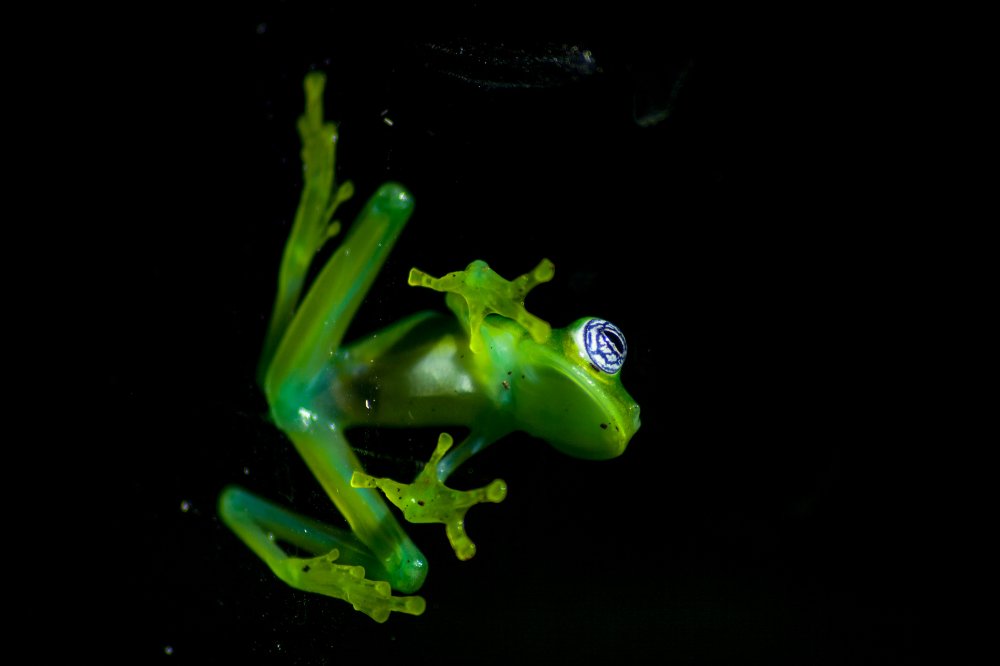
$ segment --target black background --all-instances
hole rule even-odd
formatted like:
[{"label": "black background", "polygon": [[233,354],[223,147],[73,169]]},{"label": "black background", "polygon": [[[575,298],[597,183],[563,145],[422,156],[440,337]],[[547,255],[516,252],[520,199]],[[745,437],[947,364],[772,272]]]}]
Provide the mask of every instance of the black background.
[{"label": "black background", "polygon": [[[587,663],[622,657],[682,663],[911,663],[919,660],[924,587],[914,581],[926,565],[926,491],[913,461],[931,434],[909,399],[916,382],[902,322],[918,290],[896,260],[894,232],[861,201],[878,148],[857,141],[858,120],[846,98],[838,62],[668,29],[653,39],[628,32],[530,40],[392,38],[378,31],[379,13],[297,12],[284,7],[158,30],[157,54],[120,72],[134,106],[122,126],[135,145],[123,171],[142,172],[131,251],[119,255],[110,291],[116,330],[112,396],[132,473],[117,487],[128,510],[116,526],[142,554],[127,560],[127,614],[116,642],[134,661],[263,658],[317,664],[369,659],[496,663],[529,658]],[[511,278],[549,256],[557,277],[528,296],[528,308],[559,327],[587,313],[619,324],[630,344],[622,381],[642,407],[642,426],[622,458],[598,463],[567,459],[524,434],[511,436],[470,462],[455,478],[468,487],[502,476],[509,484],[506,502],[472,510],[466,524],[480,551],[472,562],[455,561],[440,526],[407,526],[431,562],[423,617],[394,616],[381,626],[341,602],[294,591],[280,583],[216,518],[214,502],[224,484],[235,482],[315,517],[337,522],[336,513],[288,442],[265,418],[266,407],[253,380],[280,257],[301,186],[295,121],[302,107],[301,77],[312,68],[328,72],[327,115],[341,123],[337,173],[354,181],[358,195],[341,215],[345,222],[378,183],[397,179],[414,192],[417,210],[348,335],[360,335],[444,300],[404,285],[411,265],[439,275],[480,257]],[[366,461],[407,472],[430,454],[436,434],[379,431],[356,437]],[[567,54],[572,46],[590,50],[598,67],[581,73],[534,56]],[[665,119],[644,127],[636,120],[669,109]]]}]

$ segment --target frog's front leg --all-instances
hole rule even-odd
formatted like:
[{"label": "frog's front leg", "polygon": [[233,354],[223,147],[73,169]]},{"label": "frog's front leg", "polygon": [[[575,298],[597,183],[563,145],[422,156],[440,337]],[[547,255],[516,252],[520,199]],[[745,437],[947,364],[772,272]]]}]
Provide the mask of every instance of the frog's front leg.
[{"label": "frog's front leg", "polygon": [[351,485],[357,489],[378,488],[384,492],[388,500],[401,509],[405,518],[412,523],[441,523],[445,525],[447,537],[459,559],[468,560],[475,555],[476,547],[465,531],[465,513],[474,505],[485,502],[499,503],[506,497],[507,487],[503,479],[497,479],[486,486],[466,491],[454,490],[443,483],[461,463],[497,439],[481,434],[472,434],[457,448],[449,452],[454,440],[448,433],[441,433],[437,446],[430,459],[412,483],[403,483],[387,478],[373,477],[361,471],[355,471],[351,479]]}]

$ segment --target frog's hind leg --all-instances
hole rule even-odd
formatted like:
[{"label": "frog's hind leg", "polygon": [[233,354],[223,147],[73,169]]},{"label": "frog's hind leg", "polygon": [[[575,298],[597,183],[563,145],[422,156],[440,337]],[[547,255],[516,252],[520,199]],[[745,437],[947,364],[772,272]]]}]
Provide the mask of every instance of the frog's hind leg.
[{"label": "frog's hind leg", "polygon": [[259,369],[259,381],[273,406],[276,389],[309,382],[319,375],[333,352],[337,350],[348,326],[413,211],[413,198],[403,186],[395,183],[384,183],[368,201],[340,245],[328,260],[299,304],[299,298],[310,264],[326,240],[339,227],[330,223],[334,209],[354,191],[348,184],[335,188],[333,179],[336,127],[323,121],[322,100],[323,78],[317,73],[306,78],[307,108],[298,125],[303,144],[304,178],[303,192],[281,264],[278,293]]},{"label": "frog's hind leg", "polygon": [[275,352],[265,376],[263,386],[270,404],[274,405],[274,388],[307,383],[320,375],[334,352],[338,349],[349,324],[390,252],[399,234],[412,213],[413,201],[407,190],[398,184],[386,183],[373,195],[355,221],[345,239],[323,267],[295,314]]},{"label": "frog's hind leg", "polygon": [[[345,600],[377,621],[384,622],[393,610],[419,616],[425,609],[425,600],[418,596],[394,597],[386,580],[389,576],[376,557],[351,533],[300,515],[261,498],[237,486],[228,486],[219,498],[219,512],[224,521],[269,567],[283,581],[295,588]],[[282,548],[282,542],[312,556],[291,555]]]},{"label": "frog's hind leg", "polygon": [[283,252],[274,306],[259,366],[259,381],[262,385],[274,355],[298,307],[308,271],[318,252],[329,239],[339,233],[340,223],[332,220],[338,206],[353,195],[353,186],[349,181],[336,186],[334,177],[335,153],[338,136],[337,126],[323,118],[323,92],[326,77],[320,72],[313,72],[305,78],[306,112],[299,118],[298,127],[302,145],[304,185],[292,228]]}]

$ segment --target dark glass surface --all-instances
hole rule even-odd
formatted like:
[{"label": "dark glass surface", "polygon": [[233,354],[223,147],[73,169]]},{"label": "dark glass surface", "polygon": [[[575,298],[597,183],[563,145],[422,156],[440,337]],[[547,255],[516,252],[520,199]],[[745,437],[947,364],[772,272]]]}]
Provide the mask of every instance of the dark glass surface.
[{"label": "dark glass surface", "polygon": [[[920,596],[913,583],[921,544],[920,485],[906,472],[922,443],[903,438],[897,424],[918,421],[899,389],[908,373],[881,265],[872,255],[886,241],[882,229],[850,214],[857,197],[851,164],[837,146],[850,130],[834,122],[832,86],[816,84],[829,71],[794,54],[667,30],[656,40],[629,34],[515,41],[402,39],[381,33],[378,11],[300,13],[283,8],[181,21],[147,62],[122,75],[154,122],[131,131],[145,147],[132,169],[149,169],[149,187],[124,267],[116,311],[134,327],[121,332],[114,400],[122,406],[120,497],[127,577],[121,645],[137,664],[170,651],[175,659],[287,658],[293,663],[505,663],[529,658],[574,663],[620,658],[659,663],[891,663],[914,660]],[[556,264],[556,279],[529,294],[528,309],[559,326],[587,314],[619,325],[629,343],[622,381],[642,407],[642,427],[621,459],[597,463],[564,458],[541,442],[516,434],[474,459],[454,478],[470,486],[502,476],[510,488],[506,502],[472,509],[467,526],[480,551],[470,563],[454,559],[440,526],[407,526],[430,560],[426,614],[377,624],[342,602],[297,592],[280,583],[217,519],[214,504],[220,488],[233,481],[315,517],[337,522],[338,516],[286,439],[268,423],[254,376],[282,247],[297,202],[300,174],[295,120],[302,108],[301,77],[315,67],[328,72],[327,112],[341,124],[338,172],[356,184],[355,207],[386,178],[403,182],[416,197],[417,210],[348,335],[361,335],[444,299],[405,286],[411,265],[437,275],[483,258],[508,278],[526,272],[545,256]],[[365,461],[403,474],[428,457],[437,433],[373,431],[355,437]]]}]

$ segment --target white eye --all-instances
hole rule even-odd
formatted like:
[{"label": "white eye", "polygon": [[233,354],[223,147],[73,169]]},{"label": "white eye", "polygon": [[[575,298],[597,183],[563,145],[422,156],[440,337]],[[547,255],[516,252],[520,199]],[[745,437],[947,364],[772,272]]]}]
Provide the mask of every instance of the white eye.
[{"label": "white eye", "polygon": [[591,363],[599,370],[609,374],[616,374],[623,365],[627,352],[627,345],[624,336],[619,328],[605,320],[595,318],[587,321],[582,330],[582,349],[586,354]]}]

